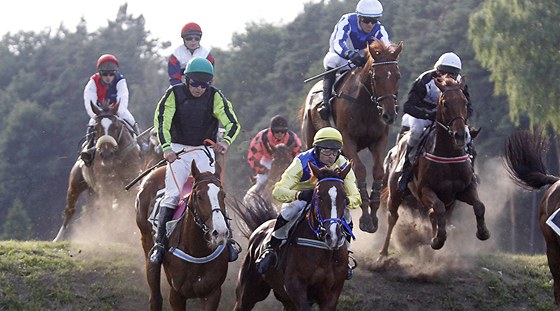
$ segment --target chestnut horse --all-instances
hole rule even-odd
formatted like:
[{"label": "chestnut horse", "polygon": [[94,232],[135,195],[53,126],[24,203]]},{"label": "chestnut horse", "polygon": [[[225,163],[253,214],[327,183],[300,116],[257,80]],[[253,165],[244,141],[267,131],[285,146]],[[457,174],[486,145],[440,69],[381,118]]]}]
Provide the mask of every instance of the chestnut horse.
[{"label": "chestnut horse", "polygon": [[87,190],[91,197],[103,199],[116,199],[119,204],[125,206],[133,204],[134,194],[125,191],[124,186],[141,172],[142,163],[138,144],[123,121],[116,116],[120,104],[112,104],[102,103],[97,105],[91,104],[92,110],[96,115],[95,119],[96,151],[95,156],[90,167],[86,167],[82,159],[77,159],[70,172],[63,223],[54,241],[63,240],[75,212],[75,207],[80,194]]},{"label": "chestnut horse", "polygon": [[[414,199],[428,209],[433,231],[431,245],[432,249],[439,249],[443,247],[447,237],[446,226],[446,221],[450,216],[457,200],[461,201],[473,206],[477,224],[476,236],[481,240],[486,240],[491,236],[486,226],[484,217],[485,207],[479,198],[471,161],[465,151],[465,147],[467,135],[465,130],[467,113],[467,100],[463,92],[465,81],[464,77],[459,84],[452,78],[435,79],[435,83],[441,92],[438,101],[433,148],[424,152],[412,167],[413,176],[408,184],[409,192],[399,192],[397,185],[401,172],[397,170],[400,161],[394,161],[388,173],[387,195],[382,196],[388,208],[388,229],[384,245],[380,253],[382,257],[387,256],[391,234],[399,216],[398,209],[404,199]],[[399,143],[399,159],[405,156],[407,134]]]},{"label": "chestnut horse", "polygon": [[543,161],[545,157],[546,143],[540,131],[532,134],[528,131],[520,131],[510,136],[506,142],[505,151],[505,164],[510,177],[513,180],[522,187],[529,190],[537,190],[545,186],[548,186],[540,202],[539,215],[539,224],[546,243],[546,252],[549,268],[553,277],[553,285],[554,297],[556,305],[560,307],[560,236],[550,227],[546,223],[547,219],[556,211],[560,208],[560,177],[549,175]]},{"label": "chestnut horse", "polygon": [[[217,310],[221,296],[221,287],[226,277],[228,269],[228,251],[225,247],[227,240],[231,233],[228,225],[224,202],[225,194],[220,180],[219,167],[216,168],[216,173],[200,172],[193,160],[191,170],[194,181],[190,195],[184,199],[186,213],[179,220],[169,239],[170,248],[164,258],[163,265],[170,288],[169,301],[173,310],[185,310],[187,299],[200,298],[202,310]],[[142,181],[136,202],[136,221],[141,233],[142,246],[145,254],[147,280],[150,288],[149,301],[149,310],[162,310],[162,298],[160,285],[161,271],[161,265],[151,263],[149,259],[149,253],[154,243],[154,233],[152,225],[149,221],[156,199],[156,193],[165,187],[165,167],[160,167],[151,173]]]},{"label": "chestnut horse", "polygon": [[[397,117],[397,95],[399,86],[400,72],[398,66],[398,58],[403,46],[402,41],[397,45],[386,46],[383,42],[377,40],[368,46],[366,55],[368,60],[364,68],[357,67],[350,70],[335,86],[336,95],[331,99],[334,118],[334,125],[342,134],[344,142],[343,153],[354,162],[354,170],[362,200],[362,213],[359,224],[361,230],[372,233],[377,231],[378,221],[376,214],[379,204],[383,175],[383,162],[387,146],[389,127]],[[322,82],[318,82],[309,92],[301,112],[302,122],[301,132],[307,148],[311,148],[315,134],[321,127],[330,126],[329,122],[321,119],[316,109],[316,105],[321,101]],[[373,182],[371,196],[368,196],[366,181],[367,170],[357,153],[367,147],[372,155],[373,165],[372,170]]]},{"label": "chestnut horse", "polygon": [[279,181],[283,173],[293,160],[293,155],[292,151],[296,145],[279,144],[275,146],[270,146],[270,150],[272,157],[271,167],[268,173],[268,178],[264,187],[259,193],[255,193],[250,189],[245,195],[243,199],[243,204],[245,205],[258,204],[258,202],[249,202],[249,200],[264,200],[273,205],[274,205],[272,198],[272,191],[275,183]]},{"label": "chestnut horse", "polygon": [[[318,180],[309,209],[305,211],[305,219],[295,226],[285,250],[281,251],[280,260],[277,268],[271,267],[263,276],[257,272],[255,262],[274,226],[274,221],[266,217],[257,220],[252,218],[258,214],[239,212],[239,216],[244,222],[255,226],[249,240],[248,251],[244,259],[239,275],[236,290],[237,300],[233,310],[251,310],[257,302],[264,300],[272,289],[276,297],[283,305],[285,310],[311,310],[311,303],[317,303],[320,310],[335,310],[346,278],[348,265],[348,251],[345,244],[346,234],[353,234],[344,219],[346,194],[344,187],[344,179],[350,170],[351,164],[342,170],[319,169],[310,163],[310,168]],[[261,212],[260,215],[268,216],[268,213]]]}]

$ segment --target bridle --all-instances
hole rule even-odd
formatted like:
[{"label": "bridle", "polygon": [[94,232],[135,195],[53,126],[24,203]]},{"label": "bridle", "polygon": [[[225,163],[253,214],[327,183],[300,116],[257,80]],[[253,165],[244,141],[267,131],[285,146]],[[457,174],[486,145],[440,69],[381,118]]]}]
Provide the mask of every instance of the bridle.
[{"label": "bridle", "polygon": [[[451,129],[451,127],[455,121],[460,120],[462,120],[465,124],[466,125],[467,124],[467,120],[462,115],[458,115],[453,118],[445,124],[441,122],[436,120],[436,123],[441,127],[451,136],[453,136],[453,132]],[[458,87],[454,87],[445,90],[441,92],[439,100],[439,103],[443,101],[444,94],[451,91],[458,91],[462,92],[462,89]],[[442,114],[442,118],[446,118],[443,116]]]},{"label": "bridle", "polygon": [[224,211],[220,207],[212,208],[207,215],[203,215],[200,210],[197,197],[198,187],[203,184],[214,184],[220,188],[221,191],[222,187],[221,180],[214,176],[210,177],[202,180],[196,181],[193,185],[192,191],[188,198],[188,200],[185,205],[187,209],[192,215],[196,225],[202,230],[205,235],[210,231],[210,228],[206,225],[206,221],[211,217],[212,213],[217,212],[221,213],[226,220],[227,218]]},{"label": "bridle", "polygon": [[[375,67],[379,66],[388,65],[393,65],[393,64],[398,66],[398,61],[387,61],[377,62],[373,61],[368,71],[370,78],[370,88],[365,87],[366,92],[370,95],[370,101],[374,103],[377,107],[380,112],[384,109],[383,108],[380,103],[382,101],[386,99],[391,98],[397,100],[397,94],[388,94],[380,96],[375,96],[377,93],[375,89]],[[360,80],[359,80],[361,84],[366,85]]]},{"label": "bridle", "polygon": [[[324,241],[329,227],[333,224],[344,228],[346,230],[342,230],[342,234],[350,234],[353,238],[354,236],[350,227],[346,221],[343,216],[339,218],[324,218],[320,211],[319,206],[318,189],[320,184],[325,181],[333,181],[338,182],[344,185],[344,180],[334,177],[327,177],[319,180],[314,190],[312,200],[312,206],[307,213],[308,219],[308,224],[310,228],[319,240]],[[338,246],[339,247],[344,243],[344,239],[341,239]],[[346,209],[346,201],[344,204],[344,209]],[[316,224],[314,227],[314,222]]]}]

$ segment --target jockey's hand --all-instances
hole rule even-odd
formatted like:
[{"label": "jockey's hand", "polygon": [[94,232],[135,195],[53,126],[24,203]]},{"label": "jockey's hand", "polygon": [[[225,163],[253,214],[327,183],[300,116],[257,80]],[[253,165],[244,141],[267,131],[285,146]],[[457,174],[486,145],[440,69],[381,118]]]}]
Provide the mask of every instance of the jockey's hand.
[{"label": "jockey's hand", "polygon": [[358,52],[354,51],[351,51],[348,55],[348,59],[355,65],[359,67],[362,67],[366,62],[365,58],[361,56]]},{"label": "jockey's hand", "polygon": [[165,151],[164,150],[163,156],[166,160],[167,162],[172,163],[176,160],[178,159],[178,157],[176,153],[172,150],[170,149]]},{"label": "jockey's hand", "polygon": [[225,154],[229,146],[225,141],[223,141],[215,144],[214,147],[213,146],[215,152],[221,154]]},{"label": "jockey's hand", "polygon": [[308,202],[308,203],[311,202],[313,194],[314,189],[309,189],[305,190],[302,190],[298,192],[297,199],[300,200]]}]

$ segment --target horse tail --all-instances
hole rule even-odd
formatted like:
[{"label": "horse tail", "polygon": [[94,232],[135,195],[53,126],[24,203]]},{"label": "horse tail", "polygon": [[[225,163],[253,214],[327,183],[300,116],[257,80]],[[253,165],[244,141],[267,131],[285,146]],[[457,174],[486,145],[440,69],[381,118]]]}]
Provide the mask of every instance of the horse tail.
[{"label": "horse tail", "polygon": [[241,232],[248,240],[252,233],[252,232],[265,222],[271,219],[275,219],[277,217],[277,213],[271,203],[266,200],[261,196],[257,194],[251,194],[249,199],[242,203],[239,200],[235,199],[228,205],[238,217],[236,217],[236,222],[238,227]]},{"label": "horse tail", "polygon": [[512,134],[506,141],[504,153],[504,162],[508,173],[510,177],[515,183],[524,188],[530,190],[536,190],[546,185],[550,185],[560,180],[558,176],[549,175],[544,164],[544,159],[546,154],[547,144],[541,130],[536,131],[532,134],[530,131],[524,130]]}]

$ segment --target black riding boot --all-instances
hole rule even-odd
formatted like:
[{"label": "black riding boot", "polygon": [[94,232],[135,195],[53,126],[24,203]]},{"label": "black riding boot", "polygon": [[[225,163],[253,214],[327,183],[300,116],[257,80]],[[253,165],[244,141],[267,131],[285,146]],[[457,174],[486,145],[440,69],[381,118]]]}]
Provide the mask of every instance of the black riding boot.
[{"label": "black riding boot", "polygon": [[[319,107],[318,106],[318,111],[322,119],[327,120],[331,113],[331,105],[330,101],[332,93],[332,88],[336,78],[336,71],[326,74],[323,78],[323,100]],[[328,71],[333,68],[327,68]]]},{"label": "black riding boot", "polygon": [[[348,265],[346,280],[348,280],[352,279],[353,275],[353,271],[354,267],[350,265],[350,262]],[[345,238],[347,242],[348,248],[349,248],[352,238],[352,237],[349,232],[348,234],[346,234]],[[352,221],[348,224],[351,230],[353,230],[353,223]],[[348,252],[349,254],[352,253],[349,249]]]},{"label": "black riding boot", "polygon": [[228,239],[228,240],[226,245],[228,249],[228,260],[229,262],[233,262],[237,260],[238,258],[239,252],[240,252],[238,243],[234,240],[232,238]]},{"label": "black riding boot", "polygon": [[[266,249],[256,261],[257,271],[258,273],[262,274],[266,272],[272,263],[275,266],[277,263],[277,253],[280,246],[283,240],[275,237],[272,234],[270,241]],[[276,231],[281,228],[289,222],[283,218],[281,214],[277,218],[273,231]]]},{"label": "black riding boot", "polygon": [[156,264],[161,264],[163,260],[167,247],[168,240],[166,234],[166,226],[167,222],[171,220],[175,210],[171,208],[165,207],[161,207],[159,214],[158,221],[158,225],[155,244],[150,251],[149,256],[151,263]]},{"label": "black riding boot", "polygon": [[96,149],[95,146],[95,127],[93,126],[88,126],[87,128],[86,135],[86,139],[87,143],[84,150],[80,153],[80,157],[86,166],[87,167],[89,167],[93,161],[95,154]]},{"label": "black riding boot", "polygon": [[410,159],[410,153],[413,147],[409,146],[407,146],[407,148],[405,156],[405,164],[404,162],[402,174],[398,181],[398,190],[402,192],[406,192],[408,188],[407,187],[409,181],[412,176],[412,171]]}]

